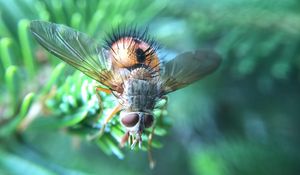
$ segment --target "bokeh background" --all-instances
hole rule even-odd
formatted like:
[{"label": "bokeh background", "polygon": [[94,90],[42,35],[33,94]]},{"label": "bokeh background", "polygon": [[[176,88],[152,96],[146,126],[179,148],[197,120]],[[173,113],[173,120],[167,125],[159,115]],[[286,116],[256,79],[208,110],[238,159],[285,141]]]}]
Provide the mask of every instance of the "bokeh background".
[{"label": "bokeh background", "polygon": [[[296,0],[272,0],[268,1],[254,0],[159,0],[153,1],[117,0],[113,1],[95,0],[86,1],[82,0],[47,1],[37,0],[0,0],[0,174],[46,174],[73,174],[77,175],[94,174],[178,174],[211,175],[300,175],[300,131],[299,127],[300,69],[300,2]],[[100,42],[104,35],[120,23],[136,24],[149,27],[149,33],[162,44],[165,55],[172,56],[178,53],[199,48],[209,48],[217,51],[223,58],[222,65],[215,73],[192,85],[169,95],[168,111],[156,111],[164,116],[156,133],[153,154],[156,161],[156,169],[150,170],[148,165],[147,152],[135,150],[131,151],[127,148],[119,149],[116,140],[122,133],[116,120],[101,142],[90,142],[83,138],[91,130],[92,117],[102,109],[97,108],[97,100],[90,87],[91,80],[47,53],[34,41],[27,28],[29,20],[38,19],[65,24],[90,35]],[[113,107],[113,97],[102,95],[104,99],[104,108]]]}]

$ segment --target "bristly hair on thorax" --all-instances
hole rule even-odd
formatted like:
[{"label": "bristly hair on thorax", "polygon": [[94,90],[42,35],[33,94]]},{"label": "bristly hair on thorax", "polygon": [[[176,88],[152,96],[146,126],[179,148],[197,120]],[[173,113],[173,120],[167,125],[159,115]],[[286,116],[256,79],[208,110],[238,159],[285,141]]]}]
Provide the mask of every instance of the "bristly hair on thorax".
[{"label": "bristly hair on thorax", "polygon": [[[106,34],[103,44],[103,48],[111,52],[113,56],[115,62],[123,67],[126,67],[129,71],[138,68],[143,68],[148,69],[152,76],[157,76],[161,69],[161,64],[163,64],[163,60],[159,54],[161,46],[155,39],[148,34],[148,27],[137,28],[137,25],[119,25],[116,29],[112,29],[110,33]],[[135,62],[134,59],[135,64],[130,64],[130,60],[126,63],[126,59],[122,59],[122,57],[116,58],[115,56],[119,54],[115,49],[123,45],[124,49],[138,49],[131,52],[137,54],[137,51],[143,50],[144,56],[141,57],[144,62],[139,63],[140,61]],[[135,56],[131,58],[136,58]],[[137,47],[133,46],[136,45]]]},{"label": "bristly hair on thorax", "polygon": [[116,42],[123,38],[128,37],[138,41],[142,41],[148,44],[153,51],[156,52],[161,48],[160,44],[152,37],[148,34],[148,27],[142,28],[138,28],[137,25],[119,25],[118,27],[112,30],[112,32],[108,33],[106,36],[104,44],[104,48],[107,49],[111,49],[111,46]]}]

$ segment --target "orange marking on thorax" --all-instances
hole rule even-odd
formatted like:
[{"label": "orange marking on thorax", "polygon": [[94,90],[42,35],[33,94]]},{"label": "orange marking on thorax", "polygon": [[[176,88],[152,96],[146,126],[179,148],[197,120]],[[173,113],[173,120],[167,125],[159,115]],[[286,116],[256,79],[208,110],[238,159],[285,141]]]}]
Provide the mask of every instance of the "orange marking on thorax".
[{"label": "orange marking on thorax", "polygon": [[[137,64],[144,64],[152,68],[155,68],[155,70],[159,70],[159,60],[157,55],[154,51],[154,48],[150,48],[149,44],[143,41],[138,40],[131,37],[124,37],[113,43],[109,52],[109,54],[112,60],[112,64],[114,67],[121,68],[128,68],[133,66]],[[144,57],[139,57],[137,53],[139,53],[141,52],[146,56]],[[140,58],[145,58],[143,59]]]}]

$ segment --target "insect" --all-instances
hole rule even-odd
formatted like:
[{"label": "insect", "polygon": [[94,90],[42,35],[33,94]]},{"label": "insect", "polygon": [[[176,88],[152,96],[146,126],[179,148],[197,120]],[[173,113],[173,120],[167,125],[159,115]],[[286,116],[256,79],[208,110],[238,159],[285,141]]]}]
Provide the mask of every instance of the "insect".
[{"label": "insect", "polygon": [[166,61],[158,56],[159,45],[152,39],[148,36],[147,31],[140,32],[135,28],[119,30],[111,35],[104,43],[99,44],[95,41],[85,34],[63,25],[40,21],[32,21],[30,24],[30,31],[38,42],[47,50],[62,60],[66,62],[98,82],[104,86],[97,86],[96,89],[102,91],[113,94],[119,100],[119,104],[113,109],[111,114],[106,118],[99,133],[103,133],[104,126],[120,111],[120,123],[126,128],[126,132],[121,142],[122,145],[127,141],[129,137],[133,137],[132,148],[138,143],[141,147],[142,140],[141,136],[145,128],[150,128],[155,122],[153,112],[156,102],[161,99],[166,99],[167,94],[184,87],[202,78],[206,75],[212,73],[220,64],[221,60],[218,54],[209,50],[199,50],[183,53],[168,61]]}]

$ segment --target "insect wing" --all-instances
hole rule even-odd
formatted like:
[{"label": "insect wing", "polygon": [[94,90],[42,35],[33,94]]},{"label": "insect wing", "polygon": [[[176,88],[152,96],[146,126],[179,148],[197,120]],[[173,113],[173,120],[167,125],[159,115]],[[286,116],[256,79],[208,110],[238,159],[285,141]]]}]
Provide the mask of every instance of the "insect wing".
[{"label": "insect wing", "polygon": [[208,50],[198,50],[194,52],[187,52],[180,54],[173,59],[166,63],[165,64],[161,74],[162,88],[162,95],[166,94],[184,87],[198,80],[211,73],[218,68],[221,62],[220,56],[216,53],[212,51]]},{"label": "insect wing", "polygon": [[88,76],[105,85],[112,89],[114,76],[111,70],[111,62],[103,56],[102,49],[95,41],[90,38],[85,34],[63,25],[48,22],[40,21],[32,21],[30,24],[30,30],[33,35],[38,42],[46,49],[53,54],[62,60],[66,62],[82,72]]}]

